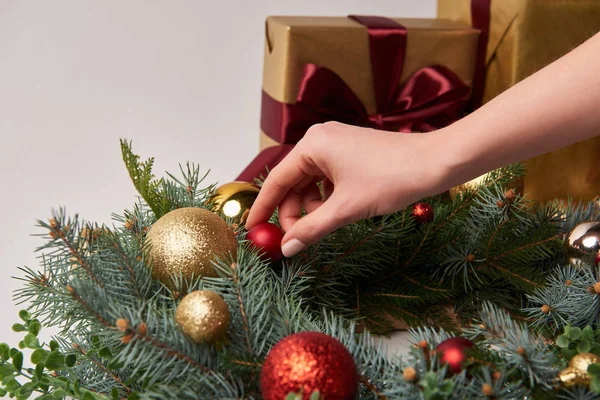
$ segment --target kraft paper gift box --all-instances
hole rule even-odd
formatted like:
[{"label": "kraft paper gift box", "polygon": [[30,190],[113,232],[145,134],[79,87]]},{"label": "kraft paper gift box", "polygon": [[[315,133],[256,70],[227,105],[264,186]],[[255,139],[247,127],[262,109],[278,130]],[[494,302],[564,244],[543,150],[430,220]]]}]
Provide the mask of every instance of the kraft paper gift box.
[{"label": "kraft paper gift box", "polygon": [[442,19],[412,19],[373,17],[268,17],[266,23],[262,95],[260,154],[237,179],[253,180],[275,166],[301,138],[312,124],[329,120],[399,131],[428,131],[445,125],[462,116],[473,80],[479,31],[466,24]]},{"label": "kraft paper gift box", "polygon": [[[438,0],[438,17],[451,19],[480,28],[486,24],[485,18],[489,18],[489,35],[485,59],[485,70],[486,76],[483,95],[484,103],[562,56],[592,36],[600,30],[600,1],[596,0]],[[524,191],[529,198],[540,201],[571,197],[576,200],[591,200],[600,194],[600,136],[524,161],[527,168]]]}]

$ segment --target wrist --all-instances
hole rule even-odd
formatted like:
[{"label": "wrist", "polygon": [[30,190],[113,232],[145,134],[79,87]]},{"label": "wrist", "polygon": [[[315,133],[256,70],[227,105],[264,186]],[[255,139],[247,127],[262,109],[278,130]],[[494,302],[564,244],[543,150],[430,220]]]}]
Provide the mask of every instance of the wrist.
[{"label": "wrist", "polygon": [[430,148],[432,149],[432,155],[434,162],[438,167],[437,182],[437,192],[440,193],[453,187],[463,183],[480,175],[486,171],[479,171],[477,160],[477,155],[473,148],[469,146],[461,132],[455,124],[449,126],[427,134]]}]

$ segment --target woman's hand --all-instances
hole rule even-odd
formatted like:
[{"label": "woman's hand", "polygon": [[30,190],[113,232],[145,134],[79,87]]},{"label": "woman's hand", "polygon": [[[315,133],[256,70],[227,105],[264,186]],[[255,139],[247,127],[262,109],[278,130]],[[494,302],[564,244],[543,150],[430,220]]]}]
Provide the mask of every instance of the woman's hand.
[{"label": "woman's hand", "polygon": [[[309,244],[316,242],[329,233],[345,225],[367,218],[397,211],[424,197],[436,194],[444,190],[442,186],[448,169],[444,164],[442,143],[435,140],[440,136],[435,132],[424,134],[411,134],[379,131],[332,122],[313,126],[285,159],[270,172],[249,214],[246,225],[248,229],[269,219],[278,206],[280,224],[286,232],[282,242],[282,250],[285,256],[290,257]],[[301,218],[302,208],[309,214]],[[323,196],[317,185],[322,182]]]}]

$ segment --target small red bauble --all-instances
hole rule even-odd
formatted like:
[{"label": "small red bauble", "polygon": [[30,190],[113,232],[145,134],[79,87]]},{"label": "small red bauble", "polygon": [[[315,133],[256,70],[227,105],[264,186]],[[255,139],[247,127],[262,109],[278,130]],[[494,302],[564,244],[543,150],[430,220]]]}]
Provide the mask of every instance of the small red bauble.
[{"label": "small red bauble", "polygon": [[301,332],[286,337],[277,343],[270,351],[266,358],[261,371],[260,382],[262,395],[265,400],[283,400],[291,392],[302,393],[303,400],[308,400],[313,392],[318,390],[322,398],[329,400],[341,400],[354,399],[357,391],[358,376],[354,360],[346,348],[337,340],[325,334],[318,332]]},{"label": "small red bauble", "polygon": [[434,217],[434,212],[432,206],[428,204],[423,202],[418,203],[414,204],[412,211],[413,216],[418,223],[425,223],[433,221]]},{"label": "small red bauble", "polygon": [[459,373],[463,368],[464,363],[467,358],[466,352],[474,347],[474,343],[467,339],[460,337],[453,337],[443,341],[435,348],[435,352],[440,355],[440,360],[442,364],[448,364],[449,370],[453,373]]},{"label": "small red bauble", "polygon": [[279,261],[283,256],[281,249],[281,244],[284,234],[280,227],[274,224],[267,222],[256,225],[247,232],[246,239],[250,241],[253,247],[260,249],[265,259],[269,259],[274,262]]},{"label": "small red bauble", "polygon": [[598,266],[600,262],[600,254],[597,254],[595,260],[596,266]]}]

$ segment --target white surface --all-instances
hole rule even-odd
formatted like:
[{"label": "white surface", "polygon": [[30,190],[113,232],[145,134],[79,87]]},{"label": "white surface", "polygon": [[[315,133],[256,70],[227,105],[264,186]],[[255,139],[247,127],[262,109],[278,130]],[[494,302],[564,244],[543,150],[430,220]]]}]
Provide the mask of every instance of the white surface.
[{"label": "white surface", "polygon": [[[0,247],[0,305],[1,311],[0,340],[15,344],[18,336],[9,329],[18,316],[11,299],[12,291],[20,284],[11,278],[19,265],[38,266],[33,250],[42,242],[31,234],[40,232],[34,226],[36,219],[48,219],[52,207],[66,206],[69,213],[78,213],[87,220],[110,223],[110,214],[132,206],[134,191],[120,158],[119,138],[133,139],[134,150],[144,157],[156,156],[156,173],[166,170],[177,172],[179,162],[192,161],[211,171],[210,182],[225,182],[233,179],[257,152],[264,20],[267,15],[326,15],[367,14],[414,17],[434,17],[436,0],[293,0],[184,1],[100,0],[92,1],[60,0],[46,1],[0,0],[0,169],[2,176]],[[396,337],[392,343],[402,343],[402,337]]]}]

